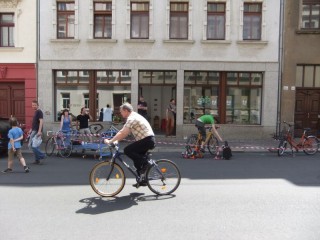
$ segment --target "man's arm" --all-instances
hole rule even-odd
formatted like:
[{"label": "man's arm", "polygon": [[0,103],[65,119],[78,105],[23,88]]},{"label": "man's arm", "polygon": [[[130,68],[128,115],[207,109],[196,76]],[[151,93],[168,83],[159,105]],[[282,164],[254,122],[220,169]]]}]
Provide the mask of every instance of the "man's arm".
[{"label": "man's arm", "polygon": [[106,139],[103,141],[107,144],[112,143],[116,141],[120,141],[129,135],[130,131],[130,129],[129,128],[124,126],[113,138],[109,140],[110,139]]},{"label": "man's arm", "polygon": [[218,140],[222,142],[223,141],[221,137],[216,129],[215,124],[212,124],[212,132],[218,139]]},{"label": "man's arm", "polygon": [[39,120],[39,127],[38,131],[37,136],[41,136],[42,134],[43,120],[41,117]]}]

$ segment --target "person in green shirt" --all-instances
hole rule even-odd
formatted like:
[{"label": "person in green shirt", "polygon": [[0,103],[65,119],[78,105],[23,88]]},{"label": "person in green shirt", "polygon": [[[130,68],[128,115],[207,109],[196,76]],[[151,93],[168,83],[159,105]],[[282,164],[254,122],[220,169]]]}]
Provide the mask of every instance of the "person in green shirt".
[{"label": "person in green shirt", "polygon": [[218,138],[218,140],[222,142],[223,141],[221,137],[216,129],[215,125],[215,121],[213,115],[207,114],[208,115],[203,115],[197,119],[195,125],[198,129],[198,130],[202,137],[202,139],[200,151],[205,152],[204,147],[205,144],[207,143],[206,138],[206,132],[205,125],[207,124],[211,124],[212,126],[211,130],[214,135]]}]

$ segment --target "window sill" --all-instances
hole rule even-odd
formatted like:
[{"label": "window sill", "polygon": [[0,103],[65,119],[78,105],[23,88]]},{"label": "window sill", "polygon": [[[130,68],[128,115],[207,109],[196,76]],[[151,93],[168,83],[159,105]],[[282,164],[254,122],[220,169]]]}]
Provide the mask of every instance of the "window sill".
[{"label": "window sill", "polygon": [[189,44],[193,44],[196,42],[193,40],[185,40],[173,39],[169,39],[167,40],[163,40],[164,43],[182,43]]},{"label": "window sill", "polygon": [[153,39],[125,39],[125,42],[128,43],[153,43],[156,41]]},{"label": "window sill", "polygon": [[87,39],[87,42],[90,43],[117,43],[117,40],[115,39]]},{"label": "window sill", "polygon": [[264,41],[250,40],[240,40],[242,41],[237,41],[237,44],[242,44],[257,45],[267,45],[268,43],[268,41]]},{"label": "window sill", "polygon": [[300,30],[296,30],[296,34],[320,34],[320,28],[319,30],[317,29],[312,30],[308,29],[309,30],[303,29],[298,29]]},{"label": "window sill", "polygon": [[79,43],[80,41],[80,39],[50,39],[50,42],[55,43]]},{"label": "window sill", "polygon": [[0,47],[0,52],[22,52],[24,48],[22,47]]},{"label": "window sill", "polygon": [[201,43],[204,44],[231,44],[231,41],[227,40],[202,40]]}]

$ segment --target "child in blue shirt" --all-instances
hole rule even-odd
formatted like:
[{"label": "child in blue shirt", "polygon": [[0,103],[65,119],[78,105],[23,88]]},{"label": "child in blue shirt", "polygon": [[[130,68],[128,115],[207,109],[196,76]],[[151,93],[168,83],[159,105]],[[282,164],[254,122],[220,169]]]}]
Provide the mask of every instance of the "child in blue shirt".
[{"label": "child in blue shirt", "polygon": [[8,137],[10,140],[8,144],[8,168],[2,172],[5,173],[9,173],[13,171],[13,160],[15,153],[18,158],[21,164],[24,168],[24,170],[27,174],[30,170],[29,168],[26,164],[25,160],[22,155],[21,150],[21,140],[23,140],[23,133],[22,129],[17,126],[18,122],[16,118],[15,117],[11,117],[9,121],[11,128],[8,133]]}]

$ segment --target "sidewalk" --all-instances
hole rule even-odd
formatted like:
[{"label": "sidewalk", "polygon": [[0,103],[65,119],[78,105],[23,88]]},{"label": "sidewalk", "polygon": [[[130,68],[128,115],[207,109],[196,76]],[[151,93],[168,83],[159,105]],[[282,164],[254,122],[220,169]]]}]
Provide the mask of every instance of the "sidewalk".
[{"label": "sidewalk", "polygon": [[[271,137],[267,139],[249,140],[228,140],[229,145],[233,152],[261,152],[276,151],[279,143],[279,141],[275,140]],[[160,152],[176,152],[183,151],[185,146],[186,146],[186,139],[179,138],[173,137],[156,136],[156,140],[157,144],[156,149],[153,151]]]}]

